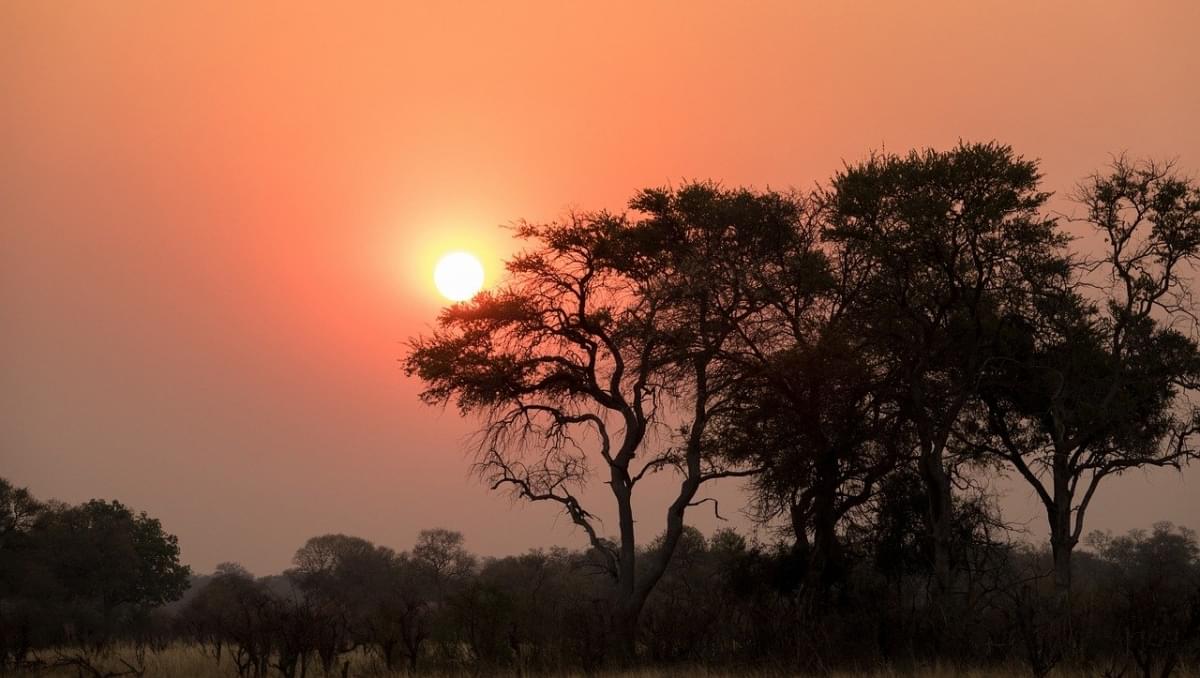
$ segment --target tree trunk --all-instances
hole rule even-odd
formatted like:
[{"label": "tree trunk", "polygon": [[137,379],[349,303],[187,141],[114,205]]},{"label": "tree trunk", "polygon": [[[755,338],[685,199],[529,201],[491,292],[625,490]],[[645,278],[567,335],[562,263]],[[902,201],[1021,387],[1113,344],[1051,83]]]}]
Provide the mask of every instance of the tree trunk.
[{"label": "tree trunk", "polygon": [[1050,509],[1050,537],[1053,562],[1054,587],[1057,595],[1064,600],[1068,599],[1071,587],[1071,556],[1076,543],[1072,533],[1072,510],[1073,498],[1064,472],[1060,474],[1057,462],[1053,479],[1054,487],[1053,505]]},{"label": "tree trunk", "polygon": [[683,533],[685,512],[694,499],[702,480],[701,457],[703,436],[707,421],[707,388],[706,371],[709,360],[698,360],[694,367],[696,374],[696,396],[693,419],[686,447],[686,471],[676,498],[668,508],[666,518],[667,525],[661,547],[650,559],[648,565],[639,573],[636,560],[636,537],[632,506],[633,481],[630,477],[627,464],[632,455],[625,455],[625,446],[616,458],[621,461],[610,465],[610,485],[617,503],[621,544],[619,556],[616,598],[610,621],[613,640],[621,663],[627,665],[636,661],[638,623],[647,598],[664,573]]},{"label": "tree trunk", "polygon": [[798,557],[799,562],[808,563],[811,558],[812,546],[809,539],[808,530],[808,512],[805,504],[798,502],[793,502],[790,508],[790,520],[795,542],[793,548],[794,555]]},{"label": "tree trunk", "polygon": [[808,563],[807,581],[814,591],[818,606],[824,606],[828,601],[829,590],[840,576],[840,543],[836,533],[837,519],[836,505],[838,489],[838,460],[836,452],[828,450],[823,453],[818,461],[814,486],[813,517],[813,546]]},{"label": "tree trunk", "polygon": [[641,610],[641,606],[630,596],[622,595],[615,601],[610,622],[609,642],[611,646],[610,654],[614,659],[618,667],[628,667],[636,664],[637,652],[636,647],[638,626]]},{"label": "tree trunk", "polygon": [[637,569],[635,537],[631,503],[631,493],[626,482],[618,482],[618,469],[613,470],[613,491],[617,498],[621,532],[621,551],[619,559],[617,590],[610,623],[617,656],[622,665],[632,664],[636,659],[636,643],[639,619],[647,598],[664,573],[683,533],[685,512],[700,486],[699,442],[698,428],[694,428],[688,451],[688,473],[681,484],[679,494],[667,511],[667,527],[661,547],[640,574]]},{"label": "tree trunk", "polygon": [[642,605],[636,598],[636,579],[637,575],[635,526],[632,509],[632,489],[630,485],[627,469],[614,465],[611,469],[611,486],[618,506],[618,523],[621,541],[618,556],[616,589],[609,621],[611,650],[621,666],[631,665],[636,658],[636,633]]},{"label": "tree trunk", "polygon": [[386,670],[390,672],[395,669],[396,659],[396,651],[399,641],[393,638],[380,641],[380,648],[384,661]]},{"label": "tree trunk", "polygon": [[951,592],[953,584],[953,576],[951,554],[953,538],[953,518],[952,489],[950,479],[943,466],[940,446],[928,445],[922,452],[920,463],[921,475],[927,496],[930,544],[933,556],[933,569],[935,580],[934,598],[939,604],[944,603]]}]

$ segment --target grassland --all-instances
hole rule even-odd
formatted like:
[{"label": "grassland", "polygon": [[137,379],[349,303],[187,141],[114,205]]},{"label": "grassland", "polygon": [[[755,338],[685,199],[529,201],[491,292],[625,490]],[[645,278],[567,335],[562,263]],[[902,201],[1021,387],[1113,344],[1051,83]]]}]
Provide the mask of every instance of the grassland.
[{"label": "grassland", "polygon": [[[928,665],[903,668],[864,669],[857,671],[836,671],[824,674],[805,674],[778,668],[712,668],[700,666],[678,666],[663,668],[646,668],[629,671],[603,671],[586,676],[592,678],[776,678],[820,675],[829,678],[1017,678],[1031,675],[1026,669],[1019,665],[978,668],[965,668],[946,665]],[[176,645],[160,651],[147,652],[144,665],[146,677],[237,678],[237,672],[227,657],[220,665],[194,645]],[[408,678],[409,674],[403,671],[387,671],[373,658],[363,653],[348,655],[349,663],[348,677],[357,678]],[[91,675],[72,666],[20,671],[9,675],[21,678],[74,678]],[[418,675],[434,678],[462,678],[492,675],[513,676],[519,675],[512,669],[493,673],[465,669],[422,672]],[[1095,678],[1104,675],[1102,668],[1086,669],[1060,669],[1050,674],[1052,678]],[[103,671],[122,668],[119,658],[133,655],[118,652],[97,661],[95,665]],[[1178,678],[1200,678],[1200,671],[1194,667],[1171,674]],[[532,674],[585,678],[582,672]],[[310,667],[307,678],[325,678],[319,667]],[[330,676],[341,676],[340,666]],[[1130,670],[1124,675],[1133,676],[1135,672]],[[51,659],[54,655],[48,654],[43,659]],[[281,675],[272,669],[272,676]]]}]

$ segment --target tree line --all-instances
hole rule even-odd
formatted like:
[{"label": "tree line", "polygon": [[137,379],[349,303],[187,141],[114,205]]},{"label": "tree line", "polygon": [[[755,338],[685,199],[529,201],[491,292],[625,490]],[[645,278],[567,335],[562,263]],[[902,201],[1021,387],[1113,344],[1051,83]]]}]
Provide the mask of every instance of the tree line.
[{"label": "tree line", "polygon": [[[999,143],[963,144],[949,150],[870,155],[808,193],[729,188],[708,181],[638,191],[625,211],[577,211],[555,222],[514,225],[525,248],[508,261],[506,283],[443,310],[432,333],[412,338],[404,367],[426,386],[422,398],[480,422],[475,468],[487,487],[561,511],[587,540],[587,549],[479,560],[453,531],[429,530],[405,553],[343,535],[318,536],[300,548],[288,573],[259,579],[231,564],[181,590],[177,546],[155,521],[115,503],[43,504],[5,484],[0,538],[2,663],[86,666],[119,638],[138,647],[187,639],[245,676],[348,673],[353,653],[372,655],[381,670],[554,671],[672,662],[758,664],[822,673],[844,668],[946,661],[965,666],[1019,659],[1036,676],[1065,663],[1110,675],[1166,676],[1198,657],[1200,578],[1195,534],[1167,524],[1119,537],[1087,531],[1087,511],[1109,478],[1137,469],[1181,467],[1196,456],[1197,413],[1188,400],[1200,371],[1190,279],[1200,248],[1200,186],[1167,163],[1119,159],[1078,184],[1071,216],[1052,213],[1038,165]],[[748,487],[748,512],[776,538],[760,544],[726,529],[706,538],[686,523],[688,511],[719,509],[704,487],[726,478]],[[1050,537],[1045,549],[1023,543],[988,490],[1000,475],[1026,484],[1036,497]],[[120,584],[139,596],[99,594],[92,584],[68,584],[87,557],[140,584]],[[647,477],[666,474],[678,487],[653,514],[634,515],[635,495]]]},{"label": "tree line", "polygon": [[[468,551],[461,534],[445,529],[423,530],[410,550],[401,552],[341,533],[312,537],[295,552],[292,569],[258,578],[236,563],[221,563],[211,575],[194,575],[179,563],[176,542],[155,520],[112,502],[91,501],[75,507],[35,501],[29,493],[0,480],[0,673],[47,674],[58,668],[94,678],[151,675],[146,656],[185,644],[203,654],[214,667],[241,678],[447,674],[550,675],[611,667],[608,604],[611,586],[604,557],[593,550],[537,549],[504,558],[481,558]],[[811,673],[887,667],[918,672],[933,661],[966,669],[1022,661],[1036,676],[1065,661],[1102,676],[1168,676],[1200,658],[1200,547],[1194,532],[1165,523],[1119,536],[1095,532],[1076,562],[1071,637],[1067,639],[1039,585],[1053,565],[1050,550],[992,536],[987,512],[957,512],[954,546],[971,581],[969,611],[950,626],[931,619],[927,598],[933,573],[922,539],[919,482],[914,477],[885,489],[876,521],[843,537],[843,562],[850,563],[824,608],[812,606],[807,555],[785,539],[769,544],[755,543],[727,528],[708,536],[685,527],[674,556],[642,610],[637,640],[640,664],[661,667],[724,666]],[[665,534],[638,550],[643,557],[661,549]]]}]

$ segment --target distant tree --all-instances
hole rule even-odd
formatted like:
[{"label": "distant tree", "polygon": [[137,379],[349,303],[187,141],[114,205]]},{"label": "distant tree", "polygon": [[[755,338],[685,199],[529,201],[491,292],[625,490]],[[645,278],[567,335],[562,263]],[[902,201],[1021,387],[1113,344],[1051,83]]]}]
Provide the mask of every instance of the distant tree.
[{"label": "distant tree", "polygon": [[[472,616],[476,606],[486,606],[492,618],[489,643],[514,664],[515,671],[521,675],[528,671],[560,669],[570,660],[566,649],[570,635],[564,628],[569,611],[589,605],[595,588],[593,578],[584,571],[580,555],[561,548],[546,551],[535,549],[522,555],[486,560],[477,579],[489,593],[485,596],[469,595],[455,601],[456,613],[462,617]],[[573,633],[585,633],[586,629],[574,628]]]},{"label": "distant tree", "polygon": [[240,677],[254,676],[260,678],[267,673],[274,646],[273,610],[274,598],[269,590],[240,565],[233,563],[223,563],[197,593],[190,598],[180,614],[181,621],[191,637],[212,655],[219,665],[225,655],[232,660]]},{"label": "distant tree", "polygon": [[329,534],[309,539],[296,553],[293,559],[296,567],[288,573],[303,593],[319,626],[315,631],[317,653],[324,671],[330,672],[339,656],[366,642],[377,643],[380,639],[367,636],[368,628],[378,630],[379,597],[388,587],[393,574],[395,554],[391,549],[376,546],[367,540],[340,534]]},{"label": "distant tree", "polygon": [[459,584],[472,574],[477,564],[476,558],[465,548],[463,536],[460,532],[439,528],[421,530],[410,557],[426,569],[435,586],[442,595],[449,593],[455,585]]},{"label": "distant tree", "polygon": [[315,655],[319,657],[324,642],[328,637],[324,632],[337,624],[328,618],[329,611],[299,589],[291,578],[286,576],[273,583],[268,579],[262,582],[270,593],[269,604],[267,608],[267,627],[270,631],[273,652],[269,657],[270,664],[285,678],[305,677],[309,669],[309,663]]},{"label": "distant tree", "polygon": [[391,614],[392,630],[400,642],[400,650],[407,660],[411,671],[415,671],[427,642],[432,639],[447,639],[454,634],[447,626],[448,622],[447,602],[473,580],[478,560],[465,548],[463,535],[458,532],[440,528],[421,530],[411,552],[400,554],[397,558],[393,572],[392,584],[387,596],[387,607]]},{"label": "distant tree", "polygon": [[360,538],[337,533],[310,538],[294,555],[295,567],[285,573],[285,583],[272,591],[273,631],[280,670],[304,672],[308,653],[314,651],[323,671],[333,671],[342,655],[363,646],[380,658],[388,670],[394,669],[401,658],[406,659],[410,671],[416,671],[427,646],[425,642],[441,634],[449,645],[456,630],[446,627],[451,621],[447,609],[452,601],[475,582],[476,558],[465,549],[461,533],[443,529],[422,530],[411,553],[398,553]]},{"label": "distant tree", "polygon": [[33,497],[27,489],[15,487],[8,481],[0,477],[0,674],[10,667],[21,665],[36,642],[35,627],[39,626],[40,606],[28,595],[39,588],[32,580],[39,575],[31,565],[30,537],[32,531],[45,507]]},{"label": "distant tree", "polygon": [[[383,662],[387,670],[394,670],[397,666],[405,640],[406,623],[411,621],[411,611],[406,607],[408,600],[404,593],[415,585],[404,568],[403,555],[391,553],[388,558],[375,561],[371,567],[359,571],[361,582],[360,591],[367,597],[356,601],[356,613],[353,624],[353,630],[356,636],[369,651],[374,651]],[[420,653],[414,652],[414,658]],[[380,551],[386,550],[379,546]]]},{"label": "distant tree", "polygon": [[[719,478],[752,474],[756,469],[728,467],[706,444],[709,423],[737,389],[738,373],[726,358],[739,321],[762,306],[755,276],[769,267],[779,251],[794,251],[799,207],[780,194],[723,189],[710,184],[688,184],[677,190],[643,190],[629,204],[642,218],[604,212],[572,215],[565,223],[519,226],[516,233],[532,247],[509,262],[510,281],[503,287],[443,311],[434,335],[415,339],[405,367],[427,384],[422,398],[436,405],[454,401],[464,413],[485,417],[478,470],[494,489],[508,488],[520,499],[557,504],[588,537],[614,577],[611,632],[621,655],[633,656],[638,619],[648,595],[662,576],[683,533],[685,511],[696,502],[701,485]],[[635,486],[647,475],[671,469],[680,476],[679,491],[666,509],[666,533],[659,549],[639,560],[633,504]],[[604,539],[577,491],[594,476],[597,462],[610,489],[618,520],[618,544]]]},{"label": "distant tree", "polygon": [[496,668],[510,665],[517,656],[512,643],[512,621],[515,614],[516,602],[510,592],[495,582],[475,576],[448,599],[445,610],[447,621],[453,628],[453,636],[470,652],[470,660],[479,667]]},{"label": "distant tree", "polygon": [[[136,654],[117,658],[125,667],[112,675],[134,674],[144,670],[144,633],[152,622],[151,611],[181,597],[189,582],[190,570],[179,562],[179,549],[176,537],[165,532],[160,522],[144,513],[136,513],[118,502],[94,500],[74,507],[56,503],[38,504],[24,490],[13,490],[6,481],[0,484],[0,530],[4,530],[4,544],[0,551],[0,641],[4,665],[20,664],[33,652],[40,663],[73,667],[82,672],[96,673],[96,661],[109,655],[118,641],[135,642]],[[42,651],[53,651],[53,657],[41,656]]]},{"label": "distant tree", "polygon": [[1106,619],[1107,625],[1115,626],[1114,639],[1122,644],[1143,678],[1167,678],[1200,649],[1200,549],[1194,532],[1165,522],[1155,524],[1151,533],[1135,529],[1121,538],[1098,532],[1089,535],[1089,545],[1097,550],[1106,567],[1101,582],[1107,591],[1104,599],[1109,603],[1100,612]]},{"label": "distant tree", "polygon": [[160,522],[144,513],[136,513],[117,501],[92,500],[81,505],[47,513],[37,526],[37,546],[45,564],[69,597],[78,602],[96,606],[106,614],[125,608],[144,609],[161,605],[179,598],[187,588],[190,568],[179,563],[178,539],[164,531]]},{"label": "distant tree", "polygon": [[0,550],[5,549],[7,542],[14,537],[27,534],[34,524],[43,507],[31,494],[26,488],[16,488],[6,479],[0,478]]},{"label": "distant tree", "polygon": [[394,631],[399,643],[399,650],[406,659],[410,672],[416,672],[428,640],[432,637],[439,596],[436,584],[426,564],[406,553],[398,555],[396,563],[396,577],[386,595],[387,620],[395,625]]}]

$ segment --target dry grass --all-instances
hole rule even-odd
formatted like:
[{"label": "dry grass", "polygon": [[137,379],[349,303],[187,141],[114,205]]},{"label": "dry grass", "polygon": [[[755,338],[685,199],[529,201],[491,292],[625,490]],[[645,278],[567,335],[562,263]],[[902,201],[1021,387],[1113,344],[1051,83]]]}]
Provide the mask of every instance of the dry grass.
[{"label": "dry grass", "polygon": [[[146,657],[146,677],[237,678],[236,670],[227,658],[220,665],[193,645],[177,645],[160,652],[149,652]],[[947,666],[925,666],[902,670],[892,668],[851,672],[834,672],[827,678],[1022,678],[1031,674],[1020,666],[964,669]],[[781,678],[807,675],[784,670],[762,669],[725,669],[692,666],[599,673],[586,678]],[[356,653],[350,657],[349,677],[358,678],[408,678],[406,671],[388,672],[366,654]],[[14,678],[73,678],[79,675],[73,667],[13,673]],[[432,678],[465,678],[486,675],[467,671],[441,671],[418,674]],[[1096,671],[1061,670],[1050,674],[1054,678],[1094,678],[1100,674]],[[103,667],[120,667],[119,657],[132,655],[118,653],[97,664]],[[1172,674],[1177,678],[1200,678],[1200,672],[1193,669]],[[310,667],[308,678],[326,678],[318,667]],[[559,674],[568,678],[585,678],[581,672]],[[494,675],[513,676],[514,672],[502,672]],[[340,668],[330,676],[340,676]]]}]

